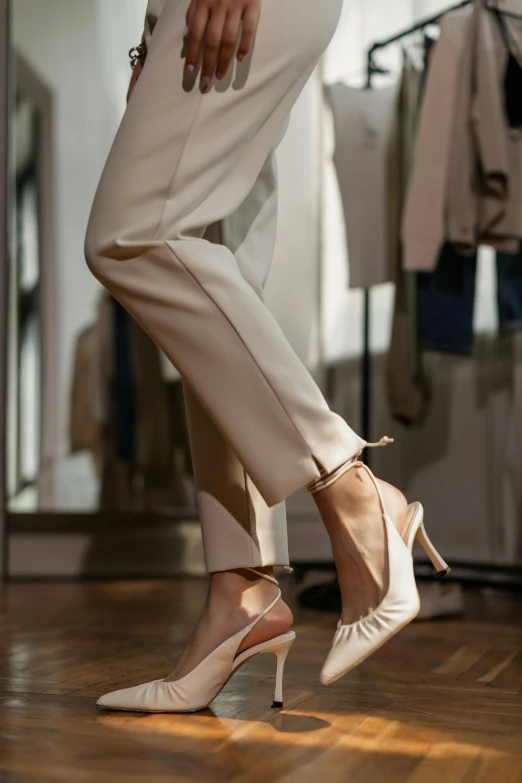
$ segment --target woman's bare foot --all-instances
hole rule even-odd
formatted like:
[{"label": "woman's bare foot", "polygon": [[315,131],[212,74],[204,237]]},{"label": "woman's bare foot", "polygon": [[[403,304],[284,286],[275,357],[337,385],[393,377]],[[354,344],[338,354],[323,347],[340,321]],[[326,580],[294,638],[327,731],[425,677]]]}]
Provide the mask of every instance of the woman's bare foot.
[{"label": "woman's bare foot", "polygon": [[[191,634],[181,658],[173,672],[165,678],[166,682],[177,680],[189,673],[214,650],[227,639],[244,628],[264,610],[277,596],[277,588],[275,584],[244,569],[238,570],[216,573],[211,576],[207,600],[196,625]],[[293,617],[290,608],[280,599],[270,612],[256,625],[243,641],[238,651],[239,652],[286,632],[292,627]],[[273,568],[257,568],[267,575],[273,576]]]},{"label": "woman's bare foot", "polygon": [[[352,468],[340,477],[335,483],[313,495],[330,538],[342,597],[342,624],[349,624],[357,621],[371,612],[381,603],[388,586],[387,556],[383,517],[376,490],[366,471],[360,468]],[[400,533],[406,519],[408,503],[400,491],[385,482],[378,480],[387,511]]]}]

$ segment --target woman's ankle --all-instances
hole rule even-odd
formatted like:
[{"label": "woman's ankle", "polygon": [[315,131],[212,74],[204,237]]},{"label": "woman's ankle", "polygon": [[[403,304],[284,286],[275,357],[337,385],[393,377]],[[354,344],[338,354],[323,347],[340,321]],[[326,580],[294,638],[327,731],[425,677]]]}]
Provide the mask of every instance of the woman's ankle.
[{"label": "woman's ankle", "polygon": [[[260,576],[244,568],[221,572],[212,573],[209,590],[209,604],[221,604],[243,606],[251,604],[255,594],[262,596],[275,594],[277,590],[276,585]],[[273,566],[267,566],[262,568],[256,569],[270,576],[273,574]],[[254,599],[253,603],[258,604]]]},{"label": "woman's ankle", "polygon": [[371,509],[378,499],[375,487],[364,471],[354,468],[343,475],[333,484],[312,496],[324,521],[331,516],[337,516],[337,513],[359,514]]}]

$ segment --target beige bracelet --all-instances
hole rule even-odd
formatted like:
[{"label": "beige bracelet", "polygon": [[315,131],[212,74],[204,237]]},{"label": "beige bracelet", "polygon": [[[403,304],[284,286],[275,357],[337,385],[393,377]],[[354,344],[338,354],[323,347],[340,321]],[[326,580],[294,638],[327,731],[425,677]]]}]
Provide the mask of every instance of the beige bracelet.
[{"label": "beige bracelet", "polygon": [[131,61],[131,68],[134,70],[140,61],[142,61],[146,58],[147,50],[146,44],[143,42],[138,45],[130,49],[129,53],[129,57]]}]

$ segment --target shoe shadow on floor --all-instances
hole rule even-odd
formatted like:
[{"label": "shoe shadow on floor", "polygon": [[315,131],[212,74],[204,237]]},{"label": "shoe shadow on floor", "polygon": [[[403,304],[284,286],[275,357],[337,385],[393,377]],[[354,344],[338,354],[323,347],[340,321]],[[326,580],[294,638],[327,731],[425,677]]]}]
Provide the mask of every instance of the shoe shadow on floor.
[{"label": "shoe shadow on floor", "polygon": [[[289,712],[281,712],[277,716],[264,719],[262,718],[252,719],[252,722],[265,723],[270,724],[278,733],[309,733],[327,729],[332,726],[328,721],[311,715],[293,714]],[[159,716],[163,729],[167,729],[169,713],[149,714],[128,711],[122,712],[116,711],[110,712],[101,709],[96,718],[96,722],[100,722],[118,729],[130,728],[134,722],[132,718],[139,720],[141,725],[154,714],[153,722],[157,725]],[[188,713],[192,717],[213,718],[217,721],[221,720],[220,715],[215,713],[210,707],[197,713]],[[250,722],[247,718],[245,722]]]},{"label": "shoe shadow on floor", "polygon": [[[311,715],[293,714],[290,712],[281,711],[273,717],[271,716],[265,719],[261,718],[253,718],[250,722],[268,723],[277,731],[281,733],[295,733],[293,734],[315,732],[331,728],[331,723],[323,719]],[[208,708],[199,714],[220,720],[220,716],[213,711],[212,708]],[[247,717],[246,721],[249,722]]]},{"label": "shoe shadow on floor", "polygon": [[310,715],[294,715],[290,713],[282,713],[270,722],[277,731],[283,733],[301,733],[314,732],[330,728],[331,724],[327,721]]}]

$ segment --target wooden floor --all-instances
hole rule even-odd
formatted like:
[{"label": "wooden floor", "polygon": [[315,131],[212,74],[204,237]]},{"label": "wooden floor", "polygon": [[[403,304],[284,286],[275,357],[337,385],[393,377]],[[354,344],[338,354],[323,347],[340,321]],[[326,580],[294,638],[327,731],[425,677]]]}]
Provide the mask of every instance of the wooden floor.
[{"label": "wooden floor", "polygon": [[297,640],[287,664],[284,712],[270,710],[273,689],[273,657],[263,656],[242,668],[209,710],[193,715],[148,715],[102,711],[94,701],[103,692],[165,675],[179,651],[204,597],[205,583],[196,579],[154,582],[10,584],[0,588],[0,783],[50,782],[151,783],[234,781],[241,783],[400,783],[522,783],[522,599],[499,594],[468,593],[466,620],[413,624],[344,680],[326,689],[318,683],[318,674],[332,637],[336,617],[302,610],[297,613]]}]

